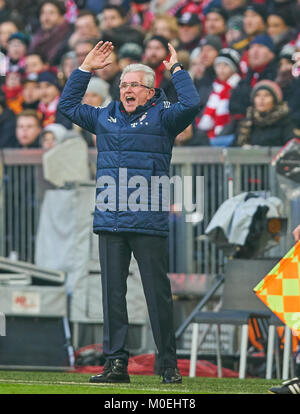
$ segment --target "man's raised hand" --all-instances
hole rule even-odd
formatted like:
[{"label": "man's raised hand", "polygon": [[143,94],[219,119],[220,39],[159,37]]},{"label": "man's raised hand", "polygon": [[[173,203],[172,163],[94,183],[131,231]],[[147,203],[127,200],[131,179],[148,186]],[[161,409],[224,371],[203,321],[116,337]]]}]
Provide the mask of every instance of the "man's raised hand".
[{"label": "man's raised hand", "polygon": [[177,54],[175,49],[170,42],[169,44],[168,42],[169,53],[170,51],[170,57],[169,61],[164,60],[163,62],[167,70],[170,70],[173,65],[178,62]]},{"label": "man's raised hand", "polygon": [[84,70],[90,71],[90,72],[95,70],[102,69],[108,65],[112,63],[112,62],[109,58],[114,48],[111,42],[107,41],[104,43],[103,41],[99,41],[95,47],[88,53],[80,67]]}]

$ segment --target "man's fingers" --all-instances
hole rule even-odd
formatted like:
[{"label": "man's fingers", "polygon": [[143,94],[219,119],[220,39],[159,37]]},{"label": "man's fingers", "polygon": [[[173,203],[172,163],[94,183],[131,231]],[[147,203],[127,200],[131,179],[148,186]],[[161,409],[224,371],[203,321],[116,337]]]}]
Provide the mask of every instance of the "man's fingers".
[{"label": "man's fingers", "polygon": [[107,53],[106,52],[108,49],[109,51],[112,45],[112,43],[108,41],[107,41],[100,47],[99,51],[103,53]]},{"label": "man's fingers", "polygon": [[168,43],[168,46],[171,54],[175,54],[174,53],[176,54],[176,50],[175,49],[171,43]]},{"label": "man's fingers", "polygon": [[101,46],[103,43],[103,41],[100,41],[96,44],[95,49],[96,50],[98,50]]},{"label": "man's fingers", "polygon": [[114,47],[111,43],[105,50],[103,53],[106,57],[110,55],[114,48]]}]

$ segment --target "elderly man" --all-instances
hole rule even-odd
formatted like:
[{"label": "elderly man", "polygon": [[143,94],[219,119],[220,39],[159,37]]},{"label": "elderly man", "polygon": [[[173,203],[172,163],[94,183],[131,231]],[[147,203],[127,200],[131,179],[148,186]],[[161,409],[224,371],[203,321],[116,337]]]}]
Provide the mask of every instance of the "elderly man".
[{"label": "elderly man", "polygon": [[[149,313],[154,338],[158,351],[158,361],[163,383],[181,383],[182,379],[177,367],[176,344],[173,323],[173,309],[170,283],[167,276],[168,264],[168,210],[162,209],[156,193],[151,195],[151,182],[159,176],[168,177],[173,144],[176,136],[192,122],[198,111],[199,97],[190,77],[178,62],[175,49],[169,43],[170,57],[169,62],[164,61],[166,68],[170,70],[179,101],[173,105],[168,102],[163,91],[154,87],[155,75],[152,69],[142,64],[129,65],[123,70],[120,81],[120,102],[112,102],[105,108],[97,108],[80,104],[90,79],[92,71],[109,66],[113,43],[100,41],[88,55],[82,65],[72,73],[64,89],[59,106],[60,110],[75,123],[97,135],[97,143],[98,155],[96,201],[93,229],[99,236],[99,248],[101,268],[104,322],[103,331],[103,350],[107,360],[102,373],[91,377],[90,382],[97,383],[131,382],[127,371],[128,353],[125,347],[128,329],[128,321],[126,303],[126,283],[132,252],[138,263]],[[136,197],[137,184],[131,185],[136,179],[140,180],[140,197]],[[151,205],[154,198],[155,206]]]}]

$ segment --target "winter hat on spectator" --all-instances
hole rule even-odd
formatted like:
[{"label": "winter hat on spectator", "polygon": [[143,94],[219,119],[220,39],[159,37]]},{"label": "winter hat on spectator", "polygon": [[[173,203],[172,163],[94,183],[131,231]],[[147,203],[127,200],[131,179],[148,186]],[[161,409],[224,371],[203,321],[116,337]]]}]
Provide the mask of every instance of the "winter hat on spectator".
[{"label": "winter hat on spectator", "polygon": [[255,44],[260,44],[265,46],[271,50],[274,54],[274,43],[272,39],[269,35],[265,34],[260,34],[256,36],[255,36],[253,40],[250,43],[249,47],[250,47]]},{"label": "winter hat on spectator", "polygon": [[273,97],[276,104],[282,102],[283,96],[282,91],[279,85],[275,82],[270,80],[265,79],[260,81],[256,84],[252,90],[251,95],[251,102],[253,103],[254,98],[256,94],[259,90],[264,89],[270,92]]},{"label": "winter hat on spectator", "polygon": [[62,143],[65,139],[66,133],[69,131],[63,125],[59,124],[49,124],[51,125],[47,125],[43,130],[41,135],[41,139],[47,132],[52,132],[53,135],[56,142],[56,144],[58,144]]},{"label": "winter hat on spectator", "polygon": [[202,47],[206,45],[208,45],[212,47],[218,52],[222,49],[222,42],[219,36],[215,35],[206,35],[200,42],[200,46]]},{"label": "winter hat on spectator", "polygon": [[223,62],[228,64],[232,69],[235,72],[239,71],[240,54],[235,50],[230,48],[224,48],[220,50],[219,54],[215,60],[214,62],[214,66],[218,63],[219,63]]},{"label": "winter hat on spectator", "polygon": [[22,80],[23,85],[24,84],[28,82],[36,82],[37,84],[38,80],[38,74],[36,73],[27,73],[29,74],[25,74]]},{"label": "winter hat on spectator", "polygon": [[180,25],[182,25],[193,26],[201,24],[201,20],[199,19],[198,15],[193,13],[187,12],[186,12],[182,14],[183,15],[179,18],[178,23]]},{"label": "winter hat on spectator", "polygon": [[138,61],[142,60],[141,59],[143,54],[143,50],[141,46],[138,44],[131,42],[129,42],[122,45],[119,51],[119,57],[120,59],[124,58],[128,58]]},{"label": "winter hat on spectator", "polygon": [[281,18],[288,27],[292,27],[296,25],[296,21],[295,16],[291,11],[291,10],[280,8],[282,9],[276,8],[275,9],[270,12],[269,12],[268,16],[276,15],[277,16]]},{"label": "winter hat on spectator", "polygon": [[160,35],[155,35],[153,36],[147,40],[146,45],[147,45],[150,41],[155,40],[159,41],[161,43],[168,53],[169,53],[168,43],[169,43],[168,39],[167,39],[164,37]]},{"label": "winter hat on spectator", "polygon": [[210,13],[216,13],[220,15],[223,19],[226,22],[228,18],[228,14],[227,14],[226,10],[221,7],[213,7],[209,9],[205,14],[206,15]]},{"label": "winter hat on spectator", "polygon": [[293,60],[293,56],[296,50],[295,47],[290,44],[286,44],[281,50],[279,54],[279,59],[283,59],[284,58],[292,62],[294,62]]},{"label": "winter hat on spectator", "polygon": [[50,132],[54,135],[56,143],[60,143],[64,141],[64,138],[68,130],[62,125],[57,123],[53,123],[45,127],[42,132],[42,138],[45,133]]},{"label": "winter hat on spectator", "polygon": [[53,72],[49,71],[43,71],[45,72],[41,72],[38,76],[38,82],[47,82],[53,85],[59,90],[61,90],[61,86],[57,77]]},{"label": "winter hat on spectator", "polygon": [[101,96],[102,100],[102,104],[100,104],[104,106],[106,105],[111,101],[111,97],[109,93],[109,83],[100,78],[95,76],[93,76],[90,80],[88,86],[86,90],[86,92],[91,92]]},{"label": "winter hat on spectator", "polygon": [[241,15],[235,15],[231,17],[230,17],[227,22],[227,26],[228,30],[230,29],[234,29],[238,30],[242,32],[244,30],[243,23],[243,16]]},{"label": "winter hat on spectator", "polygon": [[17,39],[21,41],[23,43],[28,47],[30,42],[30,39],[28,35],[24,33],[20,32],[16,32],[12,34],[11,35],[8,40],[8,42],[12,40]]},{"label": "winter hat on spectator", "polygon": [[265,23],[267,21],[268,13],[266,7],[262,4],[257,3],[253,3],[253,4],[247,6],[245,10],[245,12],[249,10],[252,11],[261,16]]}]

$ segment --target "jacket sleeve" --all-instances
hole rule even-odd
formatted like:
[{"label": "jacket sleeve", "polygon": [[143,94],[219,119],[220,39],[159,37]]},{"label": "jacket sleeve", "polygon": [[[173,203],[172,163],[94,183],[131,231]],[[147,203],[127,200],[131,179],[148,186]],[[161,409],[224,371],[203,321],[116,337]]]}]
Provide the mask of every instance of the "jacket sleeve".
[{"label": "jacket sleeve", "polygon": [[91,77],[91,73],[82,71],[79,69],[75,69],[72,73],[67,82],[61,95],[58,107],[59,111],[74,123],[94,134],[97,132],[95,131],[100,108],[96,108],[92,106],[81,103],[83,97]]},{"label": "jacket sleeve", "polygon": [[200,100],[199,95],[187,71],[183,70],[175,72],[172,76],[172,80],[178,96],[178,102],[165,109],[162,114],[162,123],[171,134],[171,135],[176,136],[181,132],[189,125],[191,124],[198,113],[200,108]]},{"label": "jacket sleeve", "polygon": [[238,84],[232,91],[231,97],[229,103],[229,110],[234,119],[239,119],[243,118],[246,114],[248,106],[251,104],[250,98],[251,92],[251,87],[244,78]]},{"label": "jacket sleeve", "polygon": [[290,140],[294,138],[296,138],[296,134],[294,130],[295,128],[295,124],[289,114],[288,115],[283,123],[282,134],[282,145],[284,145]]}]

